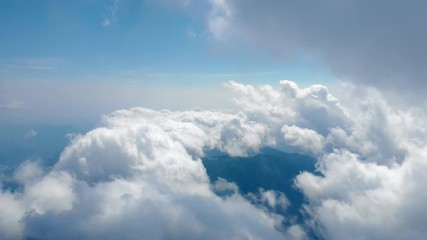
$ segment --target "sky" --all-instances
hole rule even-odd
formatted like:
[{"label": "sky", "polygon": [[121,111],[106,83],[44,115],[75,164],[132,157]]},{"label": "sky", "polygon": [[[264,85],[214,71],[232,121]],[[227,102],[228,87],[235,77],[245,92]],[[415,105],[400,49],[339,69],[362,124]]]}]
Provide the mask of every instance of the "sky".
[{"label": "sky", "polygon": [[[96,121],[101,114],[105,114],[120,108],[144,105],[148,107],[182,109],[189,105],[193,107],[223,107],[230,104],[226,102],[211,101],[215,95],[226,95],[221,84],[231,80],[256,83],[275,83],[281,79],[290,78],[295,79],[306,85],[315,81],[334,82],[333,78],[322,64],[305,60],[302,56],[294,59],[283,60],[263,51],[249,51],[253,47],[248,45],[237,47],[218,42],[208,28],[208,19],[203,15],[209,15],[210,3],[189,3],[177,1],[41,1],[37,2],[1,1],[1,21],[0,30],[3,34],[0,38],[0,73],[2,122],[13,122],[32,123],[27,120],[31,115],[32,121],[40,123],[66,123]],[[201,97],[190,99],[185,96],[198,94],[196,92],[207,92]],[[62,112],[64,108],[70,109],[70,114]],[[153,96],[152,92],[159,92],[160,97]],[[58,112],[55,117],[50,112]]]},{"label": "sky", "polygon": [[[426,239],[427,136],[426,73],[427,55],[426,2],[421,0],[406,1],[388,0],[264,0],[173,0],[53,1],[0,1],[0,122],[3,132],[16,132],[17,136],[2,135],[0,153],[9,151],[0,161],[0,239],[138,239],[142,236],[147,239],[399,239]],[[214,158],[257,159],[267,148],[280,159],[280,151],[313,160],[315,171],[301,171],[288,182],[276,182],[302,193],[304,203],[296,207],[284,191],[260,188],[256,192],[243,193],[237,184],[226,179],[210,179],[203,161],[213,153]],[[21,157],[12,160],[5,156],[21,156],[26,145],[49,154],[49,164],[41,157]],[[49,125],[86,125],[85,131],[72,132],[72,127],[50,129]],[[43,134],[56,131],[55,141]],[[46,128],[15,128],[40,124]]]}]

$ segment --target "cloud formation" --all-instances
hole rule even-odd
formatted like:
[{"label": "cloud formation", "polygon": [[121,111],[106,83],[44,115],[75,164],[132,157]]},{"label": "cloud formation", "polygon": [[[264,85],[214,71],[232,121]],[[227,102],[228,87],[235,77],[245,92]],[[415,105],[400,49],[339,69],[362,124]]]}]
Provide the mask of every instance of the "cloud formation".
[{"label": "cloud formation", "polygon": [[58,162],[51,171],[41,174],[39,168],[33,163],[26,163],[17,170],[14,178],[23,185],[21,192],[14,193],[6,191],[1,192],[6,207],[8,203],[17,211],[3,213],[12,216],[11,221],[3,224],[5,237],[25,237],[49,239],[62,238],[114,238],[127,233],[126,238],[140,238],[141,234],[150,239],[217,239],[221,238],[280,239],[287,230],[279,230],[279,223],[265,211],[256,207],[237,193],[222,199],[212,192],[209,180],[200,159],[206,149],[218,149],[233,155],[245,155],[252,151],[257,151],[263,144],[267,134],[264,125],[247,120],[244,114],[228,114],[219,112],[199,111],[175,112],[135,108],[130,110],[120,110],[106,116],[99,127],[82,136],[73,138],[72,143],[64,150]]},{"label": "cloud formation", "polygon": [[211,0],[211,9],[210,14],[207,18],[207,27],[214,38],[224,43],[251,44],[256,47],[269,51],[284,59],[290,59],[303,56],[304,58],[325,63],[340,80],[349,80],[399,92],[422,95],[426,84],[426,69],[427,49],[424,44],[427,39],[427,32],[424,26],[427,18],[423,10],[427,7],[427,2],[419,0],[407,2],[393,0],[362,1],[356,0],[339,1],[335,0],[317,1],[312,0],[300,1],[280,1],[268,0],[264,1],[248,0]]},{"label": "cloud formation", "polygon": [[[17,170],[13,178],[22,186],[14,192],[4,189],[0,194],[0,231],[5,238],[31,237],[36,239],[79,238],[85,239],[122,237],[132,239],[142,236],[152,239],[281,239],[285,237],[292,239],[305,239],[309,231],[328,239],[422,239],[427,235],[422,224],[427,219],[427,212],[423,211],[423,204],[427,198],[423,193],[427,181],[423,174],[426,169],[426,140],[427,127],[424,113],[417,109],[403,110],[388,104],[375,90],[360,99],[354,98],[349,101],[338,101],[325,86],[317,85],[301,88],[294,82],[283,80],[277,88],[269,85],[253,86],[230,82],[225,85],[237,94],[234,100],[240,111],[233,113],[214,111],[174,111],[137,108],[117,111],[105,116],[97,128],[81,136],[74,137],[52,169],[44,170],[34,162],[25,162]],[[266,146],[288,151],[309,154],[318,158],[317,168],[320,175],[305,172],[297,176],[294,182],[309,200],[303,209],[307,217],[305,225],[292,224],[291,216],[279,216],[276,209],[286,209],[290,204],[283,193],[268,189],[246,196],[241,196],[236,185],[223,179],[211,184],[200,159],[210,150],[218,150],[233,156],[245,156],[253,154]],[[345,86],[342,90],[352,96],[352,89]]]}]

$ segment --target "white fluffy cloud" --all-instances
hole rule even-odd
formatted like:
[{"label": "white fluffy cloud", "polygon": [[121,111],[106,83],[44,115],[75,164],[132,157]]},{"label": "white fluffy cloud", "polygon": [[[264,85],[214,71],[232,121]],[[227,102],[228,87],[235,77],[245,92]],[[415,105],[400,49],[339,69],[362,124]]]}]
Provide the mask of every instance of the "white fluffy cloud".
[{"label": "white fluffy cloud", "polygon": [[294,126],[289,126],[285,125],[281,130],[284,135],[284,141],[291,146],[316,154],[322,151],[324,147],[324,137],[316,132],[310,129],[305,129]]},{"label": "white fluffy cloud", "polygon": [[[267,138],[267,127],[260,123],[248,120],[244,114],[228,114],[219,112],[197,111],[178,112],[158,111],[141,108],[135,108],[130,110],[119,110],[104,118],[101,126],[82,136],[73,137],[71,144],[64,150],[58,162],[46,175],[33,163],[25,163],[16,171],[15,178],[23,184],[22,192],[10,193],[5,191],[2,195],[5,205],[12,205],[11,210],[16,209],[13,220],[4,223],[4,236],[22,236],[47,239],[66,238],[74,239],[113,238],[127,234],[125,238],[129,239],[138,238],[142,235],[150,239],[226,239],[280,239],[284,233],[278,230],[277,221],[266,212],[256,207],[236,193],[226,198],[221,198],[212,192],[209,180],[200,159],[206,149],[218,149],[233,155],[245,155],[249,152],[257,152]],[[10,228],[7,224],[12,224],[15,228]]]},{"label": "white fluffy cloud", "polygon": [[320,169],[323,176],[317,176],[307,173],[299,175],[296,182],[310,201],[307,209],[316,221],[319,232],[323,232],[324,236],[329,239],[424,239],[427,233],[421,223],[427,221],[427,213],[422,203],[427,199],[423,191],[427,185],[426,179],[423,175],[426,170],[425,155],[417,156],[410,156],[400,165],[386,166],[375,163],[368,163],[359,159],[357,155],[344,151],[339,151],[324,157],[320,163]]},{"label": "white fluffy cloud", "polygon": [[25,212],[24,206],[17,200],[17,196],[9,192],[2,192],[0,195],[0,233],[1,231],[0,238],[18,238],[22,237],[23,226],[20,221],[23,216]]},{"label": "white fluffy cloud", "polygon": [[[366,93],[357,97],[348,86],[340,90],[352,97],[340,103],[328,93],[326,88],[314,86],[301,90],[293,82],[281,81],[282,91],[276,91],[267,87],[256,88],[249,86],[240,86],[237,90],[244,95],[237,99],[237,103],[251,117],[272,126],[282,126],[283,142],[275,147],[308,152],[319,157],[318,168],[321,174],[303,173],[297,177],[296,184],[308,199],[308,203],[305,208],[310,217],[307,221],[318,234],[327,239],[424,239],[427,233],[421,223],[426,221],[427,213],[422,205],[427,200],[427,196],[423,193],[427,183],[423,173],[427,171],[427,148],[425,113],[415,107],[404,109],[389,105],[375,89],[366,89]],[[277,114],[273,107],[284,110],[284,115]]]},{"label": "white fluffy cloud", "polygon": [[[425,115],[417,109],[404,110],[388,105],[374,89],[360,99],[353,98],[340,103],[324,86],[316,85],[301,89],[292,81],[281,81],[278,88],[266,85],[256,87],[232,82],[225,85],[236,93],[235,103],[241,111],[234,114],[215,111],[174,111],[139,108],[117,111],[105,117],[97,128],[84,135],[74,137],[54,167],[46,172],[33,162],[26,162],[19,167],[13,178],[23,186],[15,192],[4,190],[0,193],[0,227],[3,237],[28,237],[48,239],[67,238],[115,238],[119,236],[129,239],[144,237],[152,239],[279,239],[284,237],[303,239],[307,237],[306,231],[311,230],[328,239],[421,239],[427,235],[422,224],[427,218],[423,205],[427,198],[422,190],[427,186],[426,169],[426,140],[427,126],[424,122]],[[283,224],[288,216],[279,216],[269,210],[277,208],[286,208],[289,204],[285,195],[273,190],[261,190],[252,202],[239,195],[237,186],[222,179],[211,185],[200,159],[206,151],[215,149],[233,156],[244,156],[255,153],[266,146],[313,155],[319,159],[317,166],[320,175],[301,173],[294,181],[308,199],[305,209],[308,217],[306,226]],[[216,193],[229,192],[220,198]],[[345,88],[341,91],[352,91]]]},{"label": "white fluffy cloud", "polygon": [[258,195],[257,195],[253,193],[249,193],[249,197],[255,202],[263,206],[274,209],[286,209],[289,205],[289,201],[284,193],[273,190],[265,190],[261,188],[260,187],[259,191]]}]

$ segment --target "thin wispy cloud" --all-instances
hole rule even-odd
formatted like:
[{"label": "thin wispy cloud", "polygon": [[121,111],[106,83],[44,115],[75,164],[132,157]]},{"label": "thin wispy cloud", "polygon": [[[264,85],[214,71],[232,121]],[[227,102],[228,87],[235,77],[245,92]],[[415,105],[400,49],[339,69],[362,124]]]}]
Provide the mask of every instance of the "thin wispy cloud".
[{"label": "thin wispy cloud", "polygon": [[62,64],[64,62],[60,59],[56,58],[51,58],[45,57],[47,58],[32,58],[10,59],[2,59],[0,64],[0,68],[8,72],[15,71],[35,70],[36,71],[47,71],[58,70]]},{"label": "thin wispy cloud", "polygon": [[11,110],[16,109],[21,109],[25,107],[25,106],[24,102],[20,101],[9,101],[11,102],[0,103],[0,109],[7,109]]},{"label": "thin wispy cloud", "polygon": [[105,27],[107,27],[111,25],[115,20],[116,22],[116,15],[119,8],[120,0],[113,0],[112,4],[107,7],[107,10],[103,22],[102,20],[102,25]]},{"label": "thin wispy cloud", "polygon": [[25,134],[24,135],[24,139],[31,139],[37,136],[38,134],[38,132],[37,131],[32,129],[33,130],[31,130]]}]

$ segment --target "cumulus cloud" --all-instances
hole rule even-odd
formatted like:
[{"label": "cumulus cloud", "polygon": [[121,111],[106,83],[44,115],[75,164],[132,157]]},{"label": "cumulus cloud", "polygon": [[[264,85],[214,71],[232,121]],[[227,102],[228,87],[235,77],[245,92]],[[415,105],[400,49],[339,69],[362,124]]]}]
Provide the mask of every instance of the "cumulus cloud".
[{"label": "cumulus cloud", "polygon": [[265,190],[261,188],[258,193],[259,194],[249,193],[250,200],[251,199],[256,203],[263,206],[273,209],[282,209],[282,210],[286,209],[289,205],[289,201],[284,193],[278,191],[272,190]]},{"label": "cumulus cloud", "polygon": [[135,108],[130,110],[119,110],[105,117],[99,127],[81,136],[75,136],[70,144],[63,152],[58,162],[51,171],[44,173],[33,163],[25,163],[16,171],[15,179],[22,184],[22,191],[18,193],[2,193],[7,201],[17,205],[15,228],[9,229],[6,236],[21,236],[47,239],[64,238],[112,238],[127,234],[125,238],[140,238],[141,234],[150,239],[225,239],[280,239],[287,230],[279,229],[275,218],[265,211],[256,207],[237,193],[223,199],[213,192],[201,160],[205,150],[218,149],[232,155],[245,155],[259,150],[265,143],[267,136],[267,127],[260,123],[248,120],[244,114],[228,114],[219,112],[201,111],[172,112],[167,110],[159,111],[141,108]]},{"label": "cumulus cloud", "polygon": [[316,132],[310,129],[305,129],[294,126],[285,126],[281,130],[284,135],[284,141],[291,146],[310,152],[314,153],[318,153],[322,151],[324,146],[324,137]]},{"label": "cumulus cloud", "polygon": [[25,161],[15,170],[14,177],[15,180],[20,183],[23,184],[31,182],[35,179],[40,177],[44,174],[42,169],[37,162],[31,161]]},{"label": "cumulus cloud", "polygon": [[314,130],[324,135],[327,134],[329,128],[336,127],[346,128],[347,120],[346,113],[335,98],[331,95],[326,87],[321,85],[313,85],[306,88],[301,88],[294,82],[286,80],[282,80],[278,90],[269,85],[263,85],[258,88],[248,85],[240,84],[232,81],[225,85],[232,89],[237,95],[234,99],[235,104],[252,120],[267,123],[271,126],[281,127],[284,125],[295,125]]},{"label": "cumulus cloud", "polygon": [[339,151],[326,156],[320,163],[320,169],[323,176],[317,176],[307,173],[300,174],[295,182],[303,190],[305,195],[310,199],[310,204],[306,207],[317,223],[318,231],[323,233],[324,237],[331,239],[424,239],[427,233],[419,223],[426,220],[427,213],[420,202],[425,201],[425,196],[421,189],[425,188],[427,180],[419,174],[426,171],[425,154],[408,157],[402,165],[387,166],[365,162],[356,155],[345,151]]},{"label": "cumulus cloud", "polygon": [[238,193],[239,189],[237,185],[235,183],[229,182],[226,180],[222,178],[218,178],[218,180],[214,182],[212,186],[213,190],[217,193],[224,194],[233,194]]},{"label": "cumulus cloud", "polygon": [[[241,94],[236,101],[249,117],[272,127],[281,126],[282,139],[276,137],[277,148],[288,149],[310,153],[318,157],[317,169],[319,174],[303,173],[296,178],[295,183],[301,189],[308,200],[305,210],[309,217],[306,222],[323,238],[332,239],[423,239],[427,234],[419,223],[424,222],[427,215],[422,206],[422,202],[426,200],[422,190],[427,183],[422,175],[426,170],[426,134],[427,129],[425,112],[414,107],[407,109],[391,105],[374,89],[368,89],[365,94],[358,96],[353,93],[353,89],[345,87],[340,90],[352,97],[341,102],[329,94],[326,88],[318,86],[301,89],[294,82],[282,81],[280,92],[265,86],[257,88],[252,86],[236,85],[235,90]],[[284,110],[283,114],[274,110],[274,106]]]},{"label": "cumulus cloud", "polygon": [[[375,89],[371,89],[364,95],[355,98],[350,89],[346,89],[348,94],[352,97],[349,102],[341,102],[348,116],[346,128],[332,127],[323,139],[323,153],[316,155],[320,158],[316,166],[320,174],[302,173],[296,178],[295,183],[309,200],[305,208],[306,212],[311,216],[308,220],[317,233],[324,238],[329,239],[424,239],[427,233],[418,223],[425,221],[427,215],[420,203],[426,200],[422,190],[427,183],[421,173],[426,171],[426,133],[425,112],[416,108],[404,109],[388,104]],[[308,134],[300,130],[297,139],[301,139]],[[315,137],[309,138],[314,141]]]},{"label": "cumulus cloud", "polygon": [[330,69],[338,78],[353,81],[406,93],[422,95],[426,84],[426,69],[427,49],[424,43],[427,39],[427,33],[424,29],[424,23],[427,19],[424,10],[427,2],[419,0],[408,2],[393,0],[361,1],[357,0],[339,1],[335,0],[317,1],[310,0],[304,1],[280,1],[268,0],[264,1],[248,0],[211,0],[211,12],[207,19],[207,27],[214,38],[224,43],[248,43],[258,48],[270,51],[284,59],[290,59],[301,56],[316,61],[326,62]]},{"label": "cumulus cloud", "polygon": [[9,239],[22,237],[23,226],[20,221],[23,216],[25,212],[24,206],[21,202],[17,200],[17,196],[10,192],[0,192],[0,206],[1,204],[0,211],[0,238],[9,238]]},{"label": "cumulus cloud", "polygon": [[[230,82],[225,85],[237,95],[234,100],[239,110],[236,114],[217,111],[174,111],[137,108],[116,111],[104,117],[99,126],[86,134],[74,136],[52,169],[45,171],[33,162],[25,162],[15,171],[14,179],[21,185],[14,193],[4,189],[0,194],[0,231],[5,238],[31,237],[36,239],[79,238],[85,239],[122,237],[132,239],[142,236],[152,239],[279,239],[286,237],[293,239],[307,239],[309,231],[328,239],[421,239],[427,235],[422,224],[426,220],[427,212],[423,211],[423,204],[427,198],[423,192],[427,182],[423,174],[426,169],[426,140],[427,127],[424,113],[418,109],[405,110],[390,105],[374,90],[365,96],[341,102],[331,94],[326,87],[318,85],[301,88],[294,82],[283,80],[277,88],[269,85],[253,86]],[[292,223],[292,216],[280,215],[277,209],[286,209],[290,204],[284,194],[271,189],[241,196],[236,185],[221,178],[211,184],[201,160],[207,151],[218,150],[232,156],[248,156],[267,146],[287,151],[306,153],[318,158],[317,173],[301,173],[294,181],[308,199],[303,211],[307,217],[305,225]],[[354,95],[344,86],[350,97]]]}]

